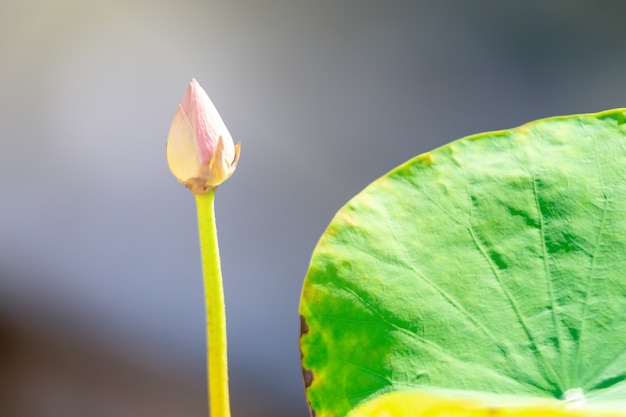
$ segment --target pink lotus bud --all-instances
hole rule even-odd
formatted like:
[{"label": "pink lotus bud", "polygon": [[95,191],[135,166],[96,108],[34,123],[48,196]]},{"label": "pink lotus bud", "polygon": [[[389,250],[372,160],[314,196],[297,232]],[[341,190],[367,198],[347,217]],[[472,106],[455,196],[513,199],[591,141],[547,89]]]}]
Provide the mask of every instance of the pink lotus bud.
[{"label": "pink lotus bud", "polygon": [[209,190],[218,186],[232,175],[239,159],[240,143],[235,146],[232,138],[229,132],[211,100],[196,80],[192,79],[184,97],[172,121],[166,147],[166,152],[168,164],[174,176],[195,194],[204,194]]}]

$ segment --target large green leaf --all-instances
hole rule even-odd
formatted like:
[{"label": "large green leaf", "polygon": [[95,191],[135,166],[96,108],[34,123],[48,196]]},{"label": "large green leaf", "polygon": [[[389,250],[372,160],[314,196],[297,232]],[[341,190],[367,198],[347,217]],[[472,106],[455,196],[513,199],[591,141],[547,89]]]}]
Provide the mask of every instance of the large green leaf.
[{"label": "large green leaf", "polygon": [[356,406],[389,392],[417,390],[443,396],[480,398],[491,404],[536,398],[540,400],[585,396],[577,402],[626,409],[626,108],[601,113],[550,118],[512,129],[467,137],[413,159],[374,182],[339,211],[316,247],[304,285],[301,303],[303,370],[309,404],[318,417],[344,416]]}]

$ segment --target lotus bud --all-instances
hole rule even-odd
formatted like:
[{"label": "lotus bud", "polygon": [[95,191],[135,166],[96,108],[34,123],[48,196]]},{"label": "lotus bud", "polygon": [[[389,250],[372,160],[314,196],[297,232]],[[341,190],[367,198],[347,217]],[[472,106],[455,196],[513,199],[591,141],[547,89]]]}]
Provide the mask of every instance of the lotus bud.
[{"label": "lotus bud", "polygon": [[231,176],[235,169],[239,158],[240,142],[235,145],[229,132],[211,100],[196,80],[192,79],[184,97],[175,114],[171,125],[166,147],[166,154],[169,167],[175,177],[195,194],[203,194],[219,185]]}]

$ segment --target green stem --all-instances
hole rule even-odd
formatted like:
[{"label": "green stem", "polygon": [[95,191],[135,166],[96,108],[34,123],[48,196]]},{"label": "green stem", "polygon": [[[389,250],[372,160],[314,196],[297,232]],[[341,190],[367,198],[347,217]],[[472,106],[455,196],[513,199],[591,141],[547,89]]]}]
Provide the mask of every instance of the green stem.
[{"label": "green stem", "polygon": [[196,196],[203,272],[205,291],[205,298],[207,325],[207,355],[208,389],[210,412],[211,417],[230,417],[230,410],[228,384],[226,327],[225,307],[216,227],[214,212],[214,204],[215,188],[205,194]]}]

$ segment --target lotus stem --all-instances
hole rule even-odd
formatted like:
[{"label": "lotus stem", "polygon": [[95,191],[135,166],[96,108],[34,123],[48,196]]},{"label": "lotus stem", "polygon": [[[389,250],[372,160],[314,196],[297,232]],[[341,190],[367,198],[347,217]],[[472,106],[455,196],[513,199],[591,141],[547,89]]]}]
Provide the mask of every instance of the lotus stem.
[{"label": "lotus stem", "polygon": [[205,294],[205,300],[207,327],[207,356],[208,392],[210,413],[210,417],[230,417],[230,410],[228,380],[227,347],[227,341],[225,307],[222,278],[214,210],[215,187],[204,194],[196,195],[199,231]]}]

